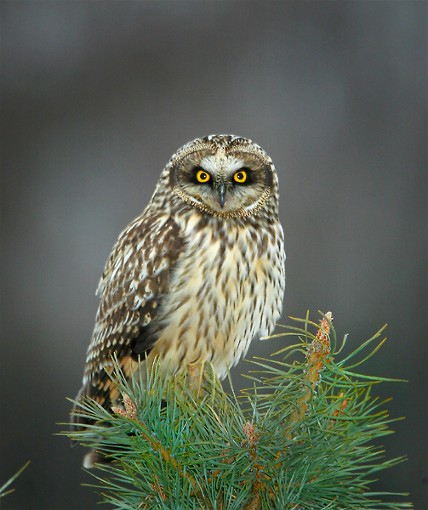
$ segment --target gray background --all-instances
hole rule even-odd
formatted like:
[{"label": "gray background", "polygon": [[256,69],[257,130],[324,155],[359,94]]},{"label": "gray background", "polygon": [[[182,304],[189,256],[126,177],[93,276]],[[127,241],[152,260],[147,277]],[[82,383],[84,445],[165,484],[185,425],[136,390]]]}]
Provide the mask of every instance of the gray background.
[{"label": "gray background", "polygon": [[[77,392],[97,304],[94,292],[104,263],[120,230],[145,207],[164,163],[179,146],[196,137],[212,133],[232,133],[250,137],[264,147],[276,162],[281,184],[281,216],[286,232],[288,278],[284,314],[302,316],[306,310],[332,310],[339,335],[349,332],[351,345],[356,346],[387,321],[389,342],[366,370],[385,376],[408,378],[409,384],[389,384],[378,391],[395,398],[388,405],[393,416],[408,416],[384,442],[389,456],[408,455],[409,462],[383,474],[378,489],[409,491],[417,509],[427,509],[426,437],[427,301],[426,211],[427,73],[427,3],[410,1],[298,2],[45,2],[2,1],[1,6],[1,126],[2,130],[1,265],[1,483],[30,458],[33,464],[15,484],[17,492],[2,501],[2,509],[94,509],[96,497],[79,483],[90,480],[80,468],[82,450],[70,449],[66,439],[52,436],[67,419],[69,405],[64,398]],[[266,354],[288,342],[285,338],[274,344],[257,343],[249,354]],[[249,368],[243,362],[234,375]]]}]

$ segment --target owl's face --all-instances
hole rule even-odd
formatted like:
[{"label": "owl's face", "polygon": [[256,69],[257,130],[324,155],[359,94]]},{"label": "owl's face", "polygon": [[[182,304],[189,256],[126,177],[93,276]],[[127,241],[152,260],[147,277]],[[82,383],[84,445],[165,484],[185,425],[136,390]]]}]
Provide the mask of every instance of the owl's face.
[{"label": "owl's face", "polygon": [[258,146],[247,139],[230,135],[211,135],[211,136],[193,141],[186,145],[176,153],[171,160],[170,173],[171,183],[176,194],[189,205],[217,216],[247,216],[262,206],[270,196],[276,178],[272,162],[265,152]]}]

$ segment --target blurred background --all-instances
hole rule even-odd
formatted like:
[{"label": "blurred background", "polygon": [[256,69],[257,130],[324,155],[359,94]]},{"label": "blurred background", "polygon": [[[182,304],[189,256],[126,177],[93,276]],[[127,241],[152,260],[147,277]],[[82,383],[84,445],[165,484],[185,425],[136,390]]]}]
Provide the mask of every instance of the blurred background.
[{"label": "blurred background", "polygon": [[[408,462],[380,475],[379,490],[409,491],[417,509],[427,509],[427,189],[427,3],[422,1],[355,2],[129,1],[2,1],[1,6],[1,128],[2,132],[1,227],[1,421],[0,485],[30,458],[31,465],[15,484],[16,492],[2,500],[3,509],[93,509],[98,499],[83,483],[93,480],[81,470],[82,448],[71,449],[66,438],[53,436],[68,419],[69,404],[64,398],[74,397],[79,387],[97,305],[94,293],[105,261],[121,229],[146,206],[163,166],[179,146],[196,137],[212,133],[232,133],[252,138],[272,156],[279,173],[281,189],[280,213],[286,231],[287,283],[284,316],[303,316],[307,310],[332,310],[339,336],[349,332],[353,348],[387,322],[389,342],[364,370],[379,375],[409,379],[409,384],[386,384],[378,394],[394,398],[388,405],[392,417],[407,416],[393,426],[397,433],[384,439],[388,457],[408,455]],[[250,356],[270,353],[288,341],[253,343]],[[249,365],[242,362],[234,373],[237,382]]]}]

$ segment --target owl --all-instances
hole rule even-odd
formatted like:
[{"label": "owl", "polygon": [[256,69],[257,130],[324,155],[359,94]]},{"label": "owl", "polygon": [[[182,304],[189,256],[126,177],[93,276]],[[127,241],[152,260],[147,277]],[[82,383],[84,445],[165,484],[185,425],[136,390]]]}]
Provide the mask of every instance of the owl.
[{"label": "owl", "polygon": [[130,377],[141,359],[150,364],[159,359],[162,370],[169,374],[209,362],[220,379],[245,355],[252,340],[271,334],[281,314],[285,282],[285,259],[283,230],[278,217],[278,179],[273,163],[265,151],[249,139],[232,135],[211,135],[186,144],[173,155],[161,174],[153,195],[145,210],[121,233],[108,259],[97,290],[100,301],[91,342],[88,349],[82,387],[77,397],[78,402],[88,395],[109,410],[118,397],[118,391],[108,375],[115,354],[125,375]]}]

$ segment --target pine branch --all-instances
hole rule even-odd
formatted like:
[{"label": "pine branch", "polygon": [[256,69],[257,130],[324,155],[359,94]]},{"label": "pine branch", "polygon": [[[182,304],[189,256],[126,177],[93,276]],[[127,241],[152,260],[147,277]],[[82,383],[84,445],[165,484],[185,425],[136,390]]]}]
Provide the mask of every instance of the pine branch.
[{"label": "pine branch", "polygon": [[412,508],[410,503],[393,501],[406,494],[373,492],[370,487],[378,473],[402,462],[404,458],[386,459],[378,439],[391,433],[390,424],[396,420],[388,416],[384,401],[373,395],[374,386],[391,380],[354,371],[381,349],[383,328],[347,356],[340,358],[346,338],[338,345],[331,314],[325,314],[319,324],[311,322],[308,315],[303,319],[293,319],[294,325],[281,328],[284,336],[291,336],[295,342],[267,359],[254,359],[255,370],[248,375],[253,386],[236,394],[227,394],[210,368],[206,367],[203,378],[188,373],[165,379],[158,368],[127,381],[116,363],[114,377],[122,395],[123,404],[106,411],[95,402],[89,400],[80,404],[78,413],[93,420],[88,428],[64,434],[83,445],[95,448],[112,462],[98,465],[94,485],[104,501],[122,509],[210,509],[214,510],[315,509],[397,509]]}]

